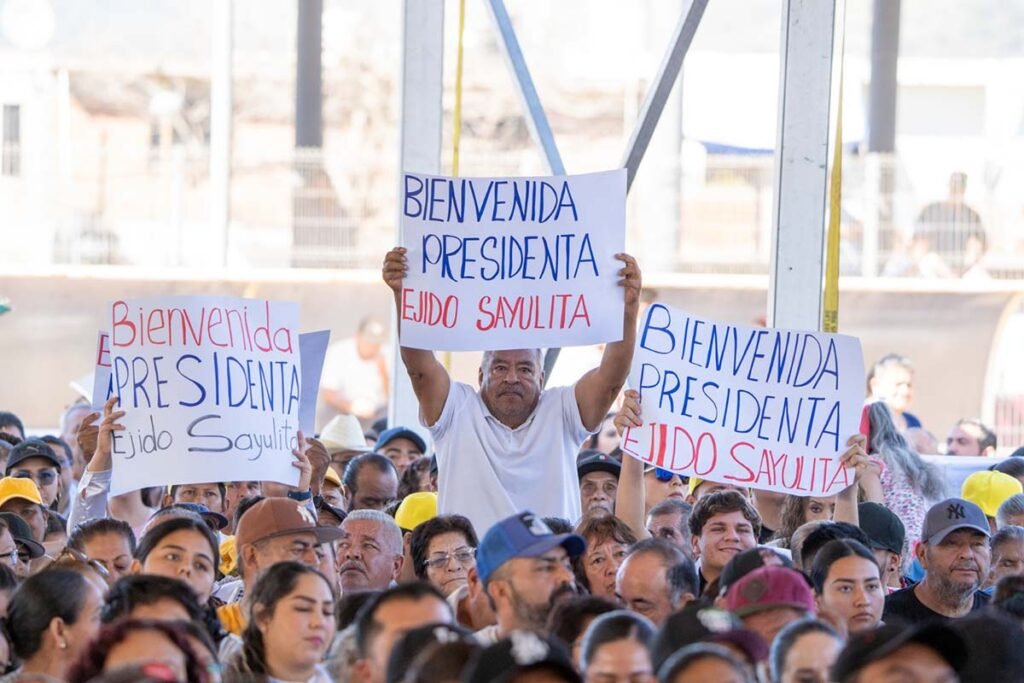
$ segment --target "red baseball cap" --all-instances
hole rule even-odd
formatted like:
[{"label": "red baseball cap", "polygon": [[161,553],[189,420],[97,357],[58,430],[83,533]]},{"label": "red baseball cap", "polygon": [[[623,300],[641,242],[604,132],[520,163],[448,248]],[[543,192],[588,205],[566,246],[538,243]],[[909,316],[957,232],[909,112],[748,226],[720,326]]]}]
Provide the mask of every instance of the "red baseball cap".
[{"label": "red baseball cap", "polygon": [[816,613],[816,605],[811,588],[806,578],[797,570],[782,566],[763,566],[747,574],[729,588],[725,596],[727,609],[740,617],[774,608],[787,607]]}]

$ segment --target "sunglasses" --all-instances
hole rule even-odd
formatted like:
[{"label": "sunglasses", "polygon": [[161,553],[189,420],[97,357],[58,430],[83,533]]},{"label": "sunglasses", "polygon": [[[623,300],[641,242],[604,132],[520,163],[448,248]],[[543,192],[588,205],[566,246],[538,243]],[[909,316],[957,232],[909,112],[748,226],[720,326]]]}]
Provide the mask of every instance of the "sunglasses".
[{"label": "sunglasses", "polygon": [[57,479],[59,475],[55,470],[42,470],[37,473],[35,473],[25,470],[21,470],[16,472],[12,475],[16,478],[26,478],[36,480],[40,485],[47,486],[52,485]]},{"label": "sunglasses", "polygon": [[654,470],[656,479],[661,482],[670,482],[674,478],[678,476],[683,483],[686,483],[687,478],[682,475],[673,472],[662,468],[655,468]]}]

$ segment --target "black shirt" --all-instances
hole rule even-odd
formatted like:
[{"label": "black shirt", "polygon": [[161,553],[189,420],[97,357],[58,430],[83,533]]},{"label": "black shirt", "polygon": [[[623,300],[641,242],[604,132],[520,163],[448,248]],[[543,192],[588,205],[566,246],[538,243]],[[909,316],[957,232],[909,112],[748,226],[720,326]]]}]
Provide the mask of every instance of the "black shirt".
[{"label": "black shirt", "polygon": [[[899,590],[886,597],[883,615],[883,622],[890,623],[911,625],[931,621],[949,622],[952,618],[938,613],[923,604],[916,596],[916,584],[912,586]],[[975,611],[983,608],[988,605],[991,597],[980,591],[974,591],[974,601],[971,611]]]}]

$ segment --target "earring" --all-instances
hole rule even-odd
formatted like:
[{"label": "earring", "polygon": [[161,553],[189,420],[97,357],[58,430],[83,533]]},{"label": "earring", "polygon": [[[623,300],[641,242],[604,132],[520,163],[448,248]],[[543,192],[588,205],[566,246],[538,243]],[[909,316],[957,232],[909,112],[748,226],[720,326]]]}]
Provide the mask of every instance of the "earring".
[{"label": "earring", "polygon": [[59,648],[63,650],[67,649],[68,645],[67,642],[63,640],[59,642]]}]

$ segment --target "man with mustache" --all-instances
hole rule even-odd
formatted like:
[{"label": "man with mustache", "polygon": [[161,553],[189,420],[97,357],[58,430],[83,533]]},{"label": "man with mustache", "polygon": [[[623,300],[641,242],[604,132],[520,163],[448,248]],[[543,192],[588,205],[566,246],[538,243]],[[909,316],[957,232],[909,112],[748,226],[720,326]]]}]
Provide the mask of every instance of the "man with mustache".
[{"label": "man with mustache", "polygon": [[576,595],[577,591],[571,560],[584,552],[586,544],[583,538],[574,534],[554,534],[539,516],[527,511],[507,518],[490,528],[483,538],[477,551],[476,571],[493,605],[497,620],[496,627],[489,627],[477,633],[477,638],[484,644],[494,644],[515,630],[543,631],[549,614],[558,601]]},{"label": "man with mustache", "polygon": [[951,498],[933,505],[925,517],[921,540],[914,553],[927,574],[917,585],[894,592],[886,598],[883,621],[887,623],[905,623],[912,624],[934,621],[947,621],[961,617],[988,605],[989,597],[979,590],[990,572],[989,528],[985,513],[975,504],[960,498]]},{"label": "man with mustache", "polygon": [[341,590],[344,596],[354,592],[387,590],[400,577],[404,561],[402,534],[395,520],[385,513],[375,510],[362,509],[351,512],[341,524],[341,536],[337,545],[337,559]]},{"label": "man with mustache", "polygon": [[[545,389],[541,349],[485,351],[478,374],[479,392],[467,384],[452,382],[448,372],[431,351],[401,346],[401,355],[419,404],[421,422],[431,431],[438,465],[439,514],[463,514],[479,529],[488,529],[499,520],[527,508],[542,516],[577,520],[582,516],[579,483],[575,463],[577,453],[590,434],[598,430],[628,376],[634,348],[642,276],[635,259],[623,253],[618,256],[624,267],[618,271],[625,301],[622,340],[606,345],[599,367],[588,372],[572,386]],[[382,269],[383,280],[392,288],[399,320],[403,314],[402,297],[404,276],[408,269],[406,249],[399,247],[388,252]]]}]

